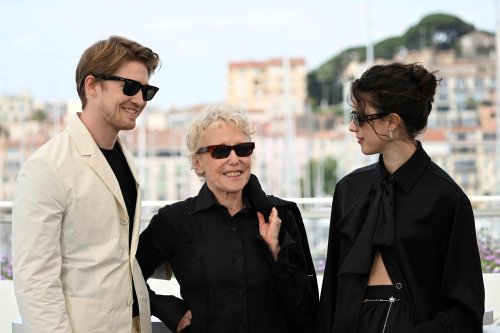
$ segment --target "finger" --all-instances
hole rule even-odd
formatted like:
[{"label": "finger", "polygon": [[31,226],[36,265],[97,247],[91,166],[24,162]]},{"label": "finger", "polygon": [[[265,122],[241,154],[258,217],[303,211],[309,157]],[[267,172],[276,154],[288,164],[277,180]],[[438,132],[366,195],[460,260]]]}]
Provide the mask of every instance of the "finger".
[{"label": "finger", "polygon": [[177,333],[181,332],[187,327],[191,325],[191,320],[189,319],[184,319],[186,318],[182,319],[181,319],[177,327],[176,331]]},{"label": "finger", "polygon": [[273,207],[270,213],[270,217],[273,216],[277,216],[277,209],[274,207]]},{"label": "finger", "polygon": [[277,212],[277,211],[274,207],[273,209],[270,216],[270,230],[271,234],[274,239],[278,239],[278,237],[281,225],[282,220],[278,217]]},{"label": "finger", "polygon": [[188,326],[191,325],[192,314],[190,310],[188,310],[183,316],[180,320],[176,329],[176,332],[180,332]]},{"label": "finger", "polygon": [[259,226],[264,224],[266,223],[265,220],[264,215],[259,211],[257,211],[258,220],[259,222]]},{"label": "finger", "polygon": [[269,216],[269,221],[271,224],[275,224],[280,225],[281,223],[281,219],[279,218],[277,209],[273,207]]}]

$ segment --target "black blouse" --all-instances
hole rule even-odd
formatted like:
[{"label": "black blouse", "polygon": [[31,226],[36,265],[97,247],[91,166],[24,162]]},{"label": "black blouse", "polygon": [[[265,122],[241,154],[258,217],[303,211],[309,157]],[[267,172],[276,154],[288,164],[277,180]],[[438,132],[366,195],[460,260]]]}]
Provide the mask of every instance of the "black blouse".
[{"label": "black blouse", "polygon": [[327,259],[324,275],[316,333],[336,332],[353,333],[357,331],[357,321],[374,254],[380,251],[392,281],[404,296],[404,301],[413,318],[416,332],[458,332],[469,333],[482,332],[482,319],[484,311],[484,287],[475,230],[474,216],[469,199],[451,177],[431,160],[418,141],[418,147],[413,156],[391,176],[384,167],[381,154],[378,163],[356,170],[339,181],[334,191]]},{"label": "black blouse", "polygon": [[304,254],[300,245],[300,236],[293,214],[286,209],[277,209],[282,222],[279,238],[280,248],[277,261],[273,259],[270,250],[259,234],[256,212],[244,193],[245,208],[231,217],[225,207],[218,204],[213,194],[205,184],[197,196],[162,208],[152,219],[149,226],[141,233],[137,257],[143,273],[147,279],[160,264],[169,260],[179,285],[183,300],[168,296],[151,294],[151,311],[174,332],[180,319],[188,308],[192,313],[192,325],[185,332],[223,332],[280,333],[313,331],[313,323],[306,320],[306,312],[315,305],[314,293],[306,273]]}]

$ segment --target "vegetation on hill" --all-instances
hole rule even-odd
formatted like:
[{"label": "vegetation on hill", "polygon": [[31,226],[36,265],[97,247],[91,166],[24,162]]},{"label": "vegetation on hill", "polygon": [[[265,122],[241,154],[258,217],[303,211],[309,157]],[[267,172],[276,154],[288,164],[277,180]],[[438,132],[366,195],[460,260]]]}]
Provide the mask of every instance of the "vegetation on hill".
[{"label": "vegetation on hill", "polygon": [[[396,53],[402,50],[415,50],[432,47],[436,50],[447,50],[455,48],[457,40],[462,36],[476,30],[474,26],[463,21],[457,17],[445,14],[432,14],[425,17],[415,25],[410,27],[403,35],[387,38],[373,45],[374,57],[378,59],[392,59]],[[366,46],[359,46],[344,50],[340,54],[336,55],[316,69],[310,72],[307,77],[308,83],[307,89],[310,102],[314,111],[320,105],[334,105],[342,102],[342,88],[340,79],[345,67],[353,60],[366,61]]]}]

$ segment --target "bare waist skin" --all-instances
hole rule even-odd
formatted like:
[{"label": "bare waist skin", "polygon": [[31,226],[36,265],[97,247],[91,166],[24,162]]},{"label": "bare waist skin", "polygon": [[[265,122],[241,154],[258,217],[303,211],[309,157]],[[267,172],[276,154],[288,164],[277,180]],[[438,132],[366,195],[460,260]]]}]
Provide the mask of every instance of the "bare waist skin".
[{"label": "bare waist skin", "polygon": [[[394,284],[390,278],[386,268],[379,251],[378,250],[374,257],[367,285],[370,286],[390,286]],[[364,302],[368,301],[364,298]]]},{"label": "bare waist skin", "polygon": [[372,266],[367,285],[369,286],[378,285],[392,285],[393,283],[390,278],[387,271],[379,251],[378,250],[373,260]]}]

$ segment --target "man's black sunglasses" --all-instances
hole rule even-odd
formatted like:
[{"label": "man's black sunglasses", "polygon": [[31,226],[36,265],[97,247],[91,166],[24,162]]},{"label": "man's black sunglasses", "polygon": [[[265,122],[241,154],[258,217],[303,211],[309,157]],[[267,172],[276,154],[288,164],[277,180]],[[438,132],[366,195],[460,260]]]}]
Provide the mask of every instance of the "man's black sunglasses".
[{"label": "man's black sunglasses", "polygon": [[238,157],[246,157],[252,154],[255,147],[255,142],[246,142],[231,146],[222,144],[218,145],[213,145],[199,148],[196,152],[197,155],[202,153],[209,152],[212,158],[217,159],[227,158],[230,154],[233,149]]},{"label": "man's black sunglasses", "polygon": [[355,126],[359,128],[360,127],[367,121],[369,121],[382,118],[388,114],[381,113],[381,114],[360,115],[355,111],[352,111],[350,114],[352,122],[353,122]]},{"label": "man's black sunglasses", "polygon": [[95,77],[103,80],[120,81],[124,82],[123,93],[128,96],[133,96],[137,94],[141,89],[142,95],[144,101],[151,101],[159,89],[159,88],[154,86],[148,85],[144,85],[137,81],[117,76],[101,74],[95,75]]}]

